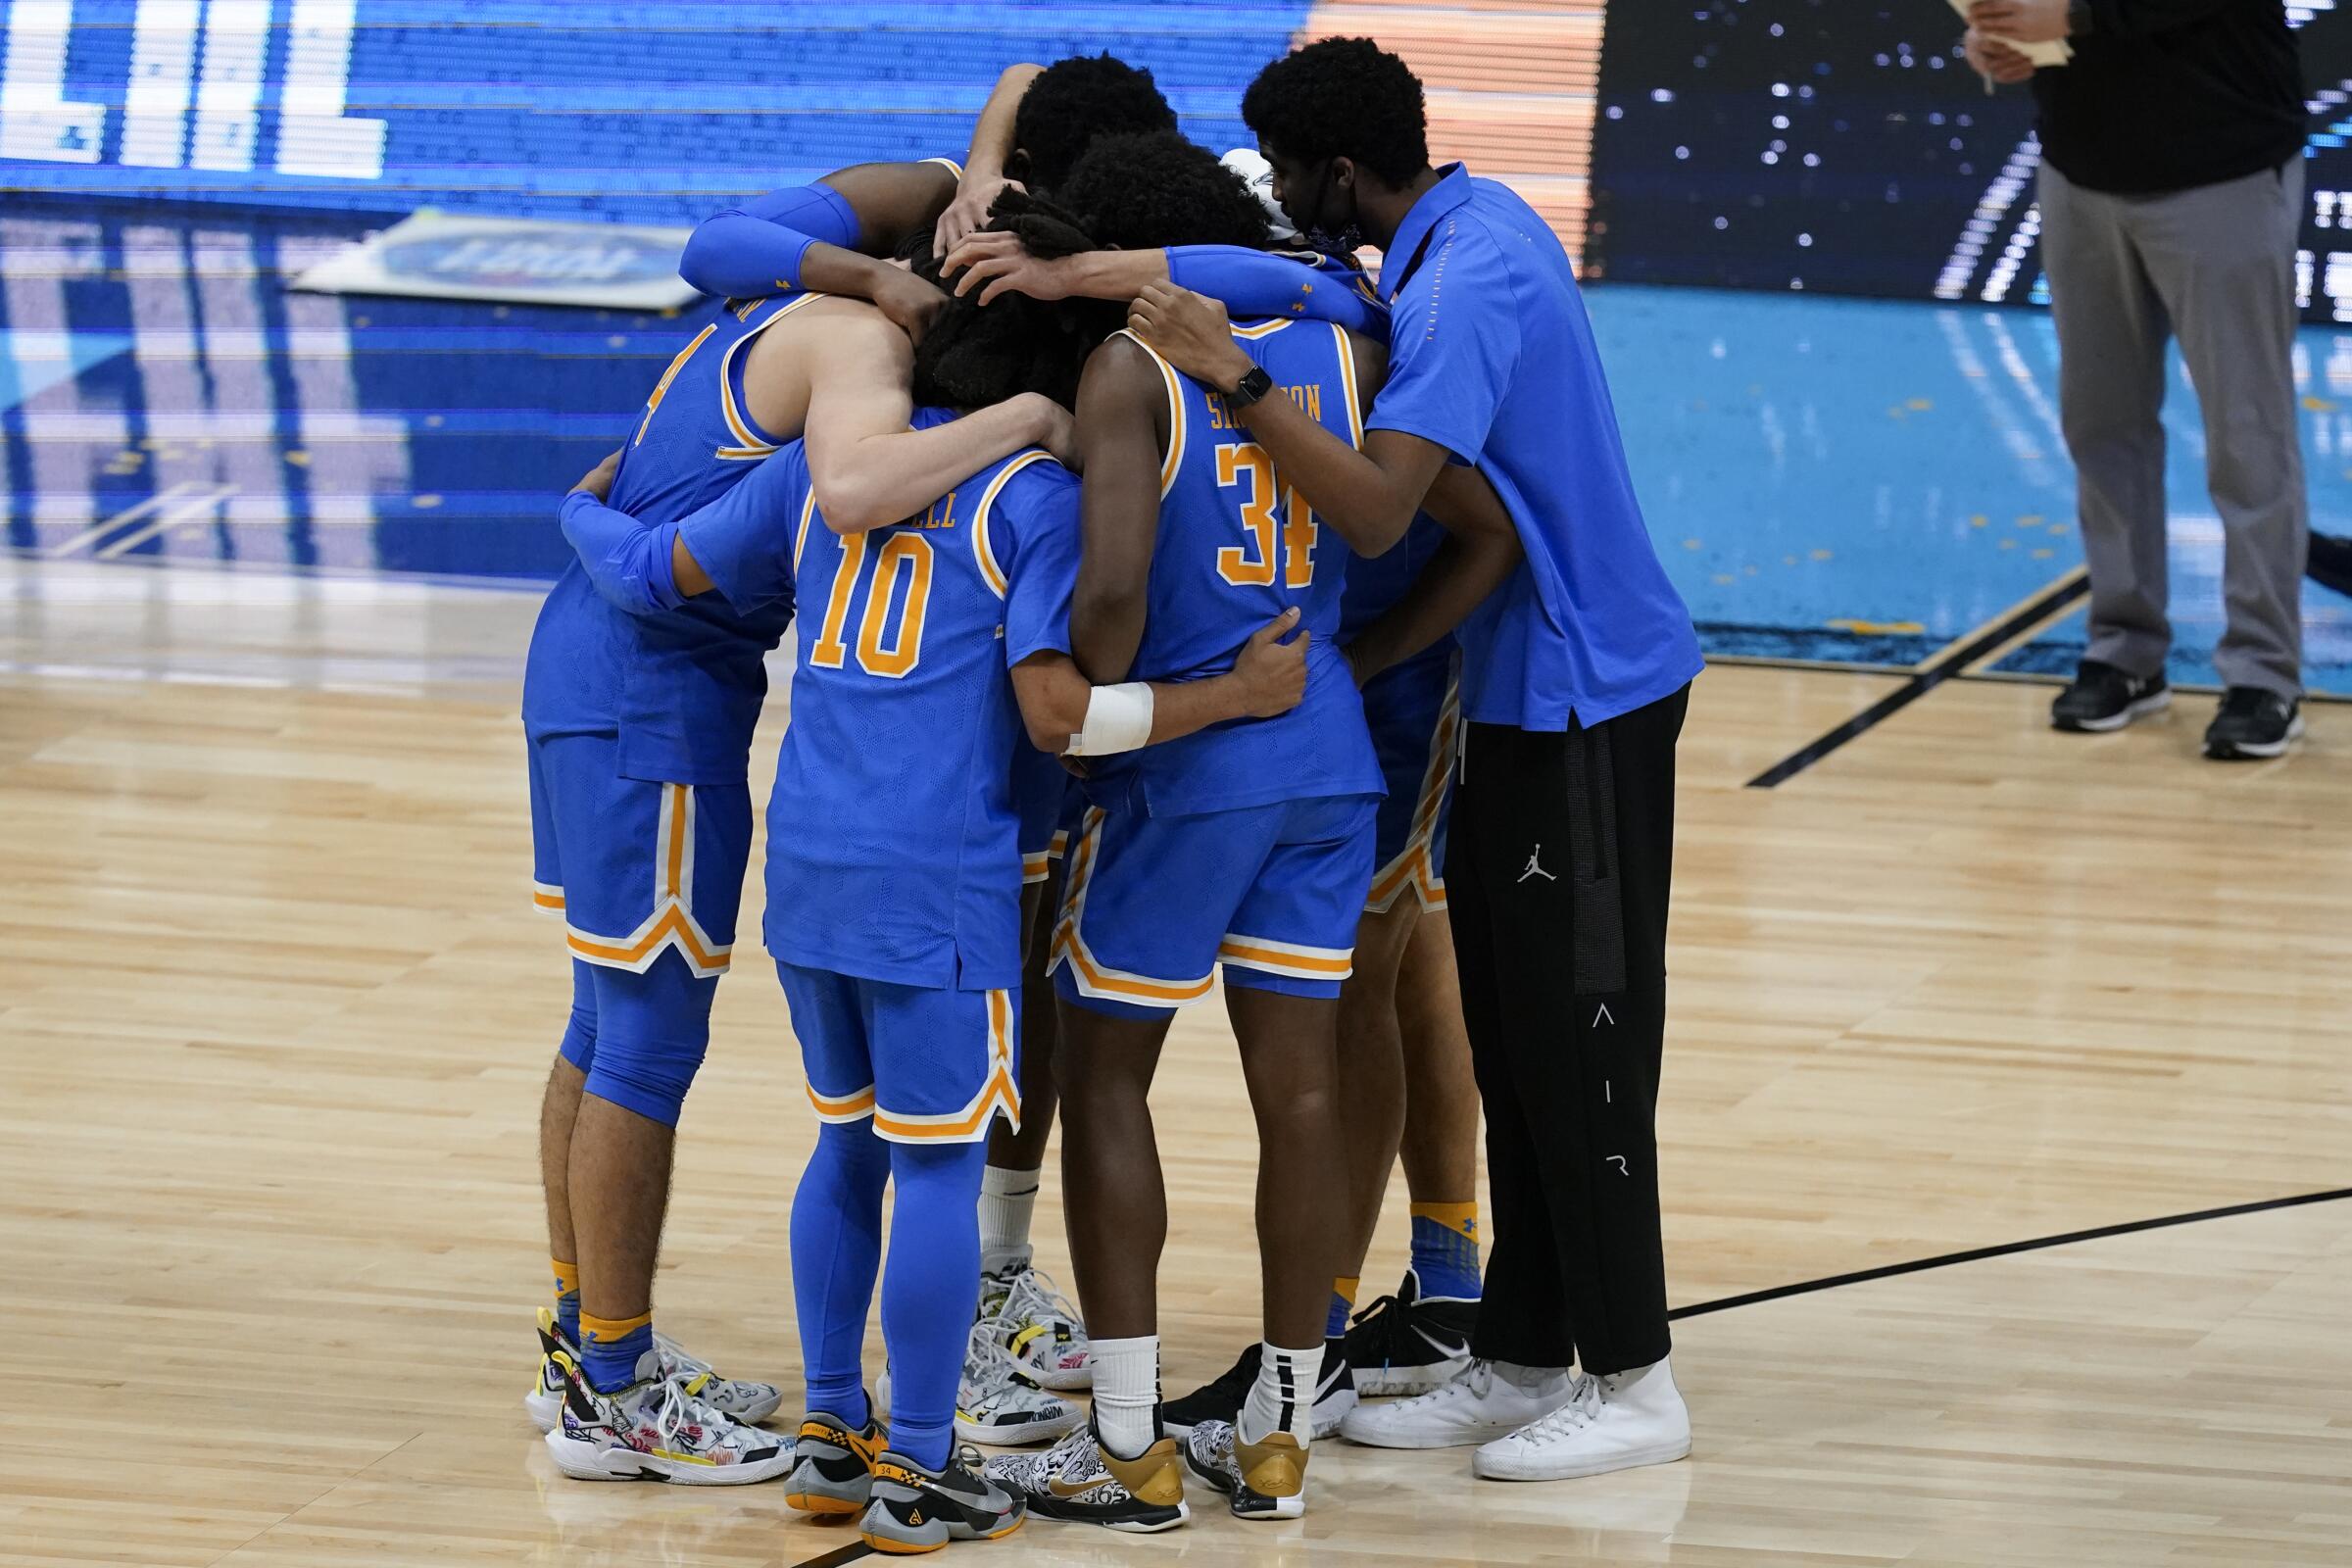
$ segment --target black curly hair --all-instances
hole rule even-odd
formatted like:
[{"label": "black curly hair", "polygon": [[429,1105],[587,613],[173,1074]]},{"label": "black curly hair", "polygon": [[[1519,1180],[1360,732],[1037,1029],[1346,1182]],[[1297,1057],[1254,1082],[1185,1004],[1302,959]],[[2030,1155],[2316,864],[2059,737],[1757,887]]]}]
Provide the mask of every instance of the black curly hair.
[{"label": "black curly hair", "polygon": [[1006,171],[1033,190],[1055,191],[1097,136],[1112,133],[1175,129],[1177,118],[1149,72],[1104,53],[1097,56],[1072,56],[1052,64],[1029,85],[1016,108],[1011,140],[1018,155]]},{"label": "black curly hair", "polygon": [[1054,193],[1058,204],[1073,214],[1098,248],[1144,249],[1179,244],[1224,244],[1262,248],[1272,240],[1266,213],[1242,178],[1206,150],[1172,130],[1100,136]]},{"label": "black curly hair", "polygon": [[1404,186],[1429,166],[1423,85],[1399,57],[1384,51],[1370,38],[1326,38],[1265,66],[1246,92],[1242,107],[1243,119],[1263,144],[1298,162],[1309,164],[1346,156],[1392,186]]},{"label": "black curly hair", "polygon": [[[992,205],[989,230],[1016,233],[1030,256],[1050,260],[1100,248],[1143,249],[1195,242],[1264,246],[1270,237],[1264,211],[1241,180],[1204,150],[1170,131],[1105,138],[1078,162],[1058,201],[1007,189]],[[1125,305],[1082,298],[1046,302],[1009,292],[983,309],[976,294],[953,302],[934,320],[916,351],[912,391],[918,404],[976,409],[1029,389],[1072,407],[1087,356],[1125,321]],[[902,251],[918,276],[940,282],[927,234]]]}]

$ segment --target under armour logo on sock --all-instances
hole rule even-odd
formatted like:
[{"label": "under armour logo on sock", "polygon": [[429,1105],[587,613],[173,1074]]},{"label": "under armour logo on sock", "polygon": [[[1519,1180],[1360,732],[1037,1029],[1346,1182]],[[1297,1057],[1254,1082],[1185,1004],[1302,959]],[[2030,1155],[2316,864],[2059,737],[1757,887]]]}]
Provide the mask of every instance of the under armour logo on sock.
[{"label": "under armour logo on sock", "polygon": [[1546,880],[1557,880],[1555,876],[1543,868],[1540,863],[1541,846],[1539,842],[1532,852],[1526,866],[1518,882],[1522,883],[1534,877],[1540,876]]}]

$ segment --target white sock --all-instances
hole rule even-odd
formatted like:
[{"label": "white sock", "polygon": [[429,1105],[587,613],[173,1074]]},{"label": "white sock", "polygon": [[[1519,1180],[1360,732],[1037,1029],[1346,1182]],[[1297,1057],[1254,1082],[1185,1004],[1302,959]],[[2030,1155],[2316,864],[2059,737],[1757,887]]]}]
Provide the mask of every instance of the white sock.
[{"label": "white sock", "polygon": [[1006,1268],[1027,1263],[1031,1254],[1030,1235],[1033,1211],[1042,1177],[1041,1169],[1021,1171],[987,1165],[984,1171],[979,1208],[982,1271],[1001,1275]]},{"label": "white sock", "polygon": [[1324,1350],[1322,1342],[1307,1349],[1285,1349],[1268,1343],[1262,1345],[1260,1369],[1239,1416],[1237,1427],[1242,1442],[1259,1444],[1275,1431],[1289,1431],[1305,1446],[1311,1436],[1309,1413],[1314,1401]]},{"label": "white sock", "polygon": [[1159,1401],[1159,1338],[1153,1335],[1121,1339],[1092,1341],[1094,1421],[1102,1444],[1122,1460],[1140,1457],[1153,1442],[1154,1414]]}]

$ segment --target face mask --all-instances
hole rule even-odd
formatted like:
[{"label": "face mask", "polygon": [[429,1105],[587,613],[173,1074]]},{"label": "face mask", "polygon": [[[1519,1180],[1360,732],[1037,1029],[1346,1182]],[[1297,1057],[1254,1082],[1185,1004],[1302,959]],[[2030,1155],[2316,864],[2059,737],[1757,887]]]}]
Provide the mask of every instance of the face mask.
[{"label": "face mask", "polygon": [[[1336,257],[1349,257],[1364,244],[1364,237],[1359,223],[1351,210],[1348,220],[1342,228],[1334,230],[1320,223],[1309,226],[1303,236],[1308,244],[1316,250]],[[1323,187],[1314,208],[1317,213],[1328,212],[1333,185],[1331,166],[1327,162]]]}]

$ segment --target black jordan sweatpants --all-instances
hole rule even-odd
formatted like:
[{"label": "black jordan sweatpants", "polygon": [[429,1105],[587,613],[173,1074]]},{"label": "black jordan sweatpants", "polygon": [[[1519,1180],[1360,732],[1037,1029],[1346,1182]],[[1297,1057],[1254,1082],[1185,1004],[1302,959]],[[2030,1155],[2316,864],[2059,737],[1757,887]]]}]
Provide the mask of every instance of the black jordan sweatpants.
[{"label": "black jordan sweatpants", "polygon": [[1554,733],[1470,723],[1459,762],[1445,873],[1474,1066],[1487,1120],[1492,1243],[1472,1350],[1481,1358],[1604,1374],[1656,1361],[1669,1352],[1654,1125],[1665,1005],[1665,948],[1672,857],[1676,745],[1688,705],[1689,689],[1595,726]]}]

